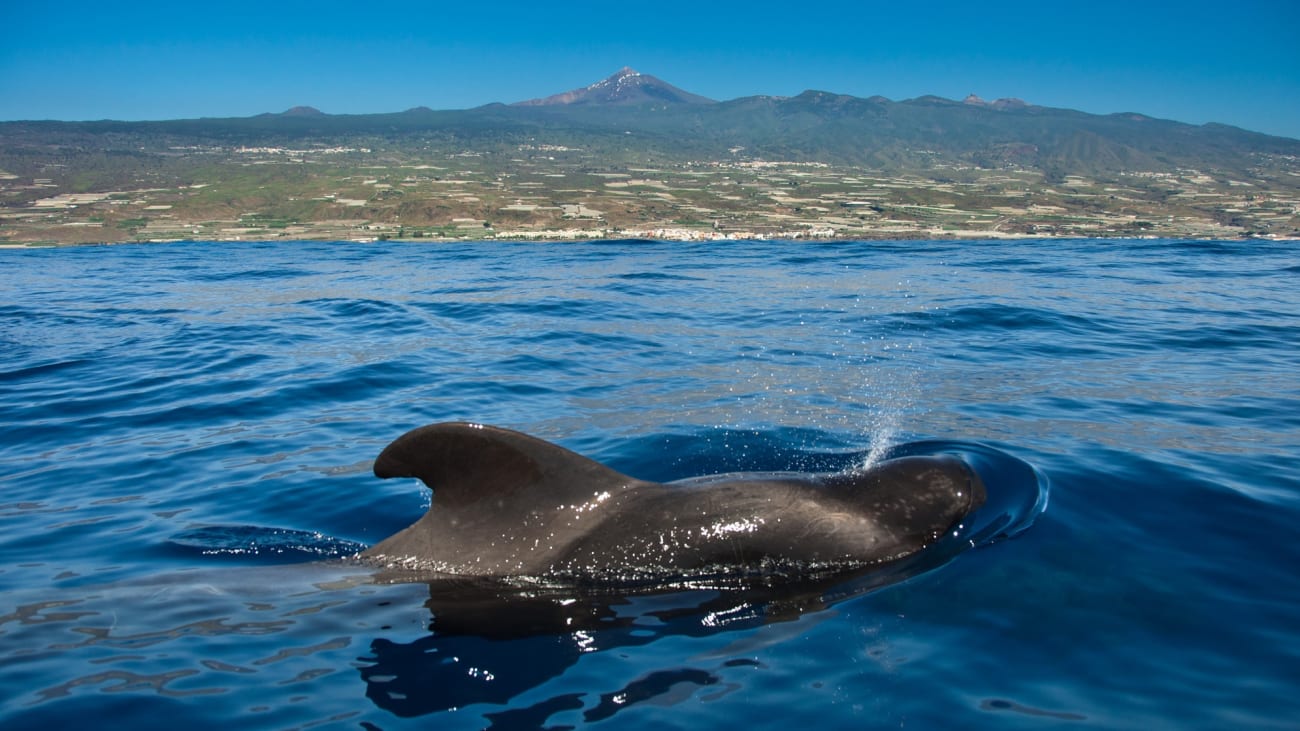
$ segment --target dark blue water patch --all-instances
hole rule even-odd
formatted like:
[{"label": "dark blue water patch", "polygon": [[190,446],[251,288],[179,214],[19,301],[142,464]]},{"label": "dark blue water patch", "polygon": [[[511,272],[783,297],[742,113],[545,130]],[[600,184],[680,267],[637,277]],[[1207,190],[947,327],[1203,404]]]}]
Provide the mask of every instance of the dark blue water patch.
[{"label": "dark blue water patch", "polygon": [[1225,255],[1248,255],[1259,248],[1261,242],[1247,241],[1187,240],[1170,240],[1155,244],[1154,248],[1162,249],[1181,256],[1192,255],[1196,257],[1210,257],[1220,261]]},{"label": "dark blue water patch", "polygon": [[95,310],[96,316],[110,316],[128,318],[140,318],[148,321],[159,320],[166,322],[170,322],[179,317],[185,316],[189,314],[188,310],[174,307],[143,308],[138,307],[106,307]]},{"label": "dark blue water patch", "polygon": [[561,712],[579,710],[584,708],[583,693],[566,693],[539,702],[525,708],[485,713],[484,718],[490,722],[487,731],[513,731],[525,729],[534,729],[553,728],[558,729],[573,728],[569,726],[546,726],[547,721],[554,715]]},{"label": "dark blue water patch", "polygon": [[778,328],[777,332],[783,334],[790,333],[790,329],[799,328],[811,323],[817,323],[827,315],[823,310],[817,309],[783,308],[779,310],[760,307],[748,308],[737,308],[718,318],[719,322],[735,327],[760,328]]},{"label": "dark blue water patch", "polygon": [[332,318],[338,318],[344,322],[352,320],[380,320],[389,321],[407,316],[405,310],[400,304],[378,300],[368,299],[322,298],[298,301],[297,305],[315,309]]},{"label": "dark blue water patch", "polygon": [[264,368],[255,370],[267,358],[254,354],[235,354],[185,373],[156,373],[148,371],[126,374],[95,384],[80,393],[31,404],[27,416],[34,422],[24,430],[22,440],[29,448],[65,441],[71,423],[104,435],[143,429],[187,429],[244,422],[255,418],[280,418],[305,408],[311,410],[326,402],[341,407],[411,386],[410,371],[399,361],[366,363],[322,377],[308,377]]},{"label": "dark blue water patch", "polygon": [[600,302],[583,300],[546,299],[532,302],[486,301],[437,302],[411,302],[410,306],[427,312],[436,317],[459,322],[499,324],[504,322],[559,321],[570,319],[589,319],[593,321],[625,317],[604,307]]},{"label": "dark blue water patch", "polygon": [[554,393],[556,389],[523,381],[504,378],[495,380],[469,379],[448,380],[446,387],[462,394],[466,400],[480,399],[503,399],[515,397],[522,397],[546,395]]},{"label": "dark blue water patch", "polygon": [[[173,687],[177,681],[183,681],[192,674],[142,676],[127,671],[108,668],[85,678],[87,685],[94,683],[104,691],[95,695],[75,696],[73,687],[47,689],[50,697],[39,705],[31,705],[16,712],[14,717],[7,719],[6,728],[12,731],[39,731],[62,727],[68,722],[69,712],[81,718],[111,718],[116,726],[147,729],[164,717],[170,722],[195,731],[223,729],[228,722],[213,720],[195,704],[193,696],[213,695],[215,691],[199,692]],[[155,690],[157,695],[150,697],[142,693]]]},{"label": "dark blue water patch", "polygon": [[[15,332],[32,332],[47,328],[67,328],[74,329],[105,325],[94,312],[73,312],[53,310],[15,309],[8,314],[9,326]],[[119,323],[109,321],[108,326],[115,326]]]},{"label": "dark blue water patch", "polygon": [[1096,276],[1096,272],[1090,269],[1077,266],[1067,261],[1055,261],[1047,262],[1040,261],[1031,263],[1027,263],[1021,271],[1035,276],[1058,281],[1072,279],[1089,279]]},{"label": "dark blue water patch", "polygon": [[[639,437],[619,446],[610,459],[610,465],[637,478],[661,482],[668,482],[711,474],[739,472],[839,472],[860,463],[863,457],[859,448],[836,435],[819,430],[782,427],[774,429],[751,430],[719,429],[702,432],[694,430],[673,431]],[[593,444],[579,448],[598,448],[602,445]]]},{"label": "dark blue water patch", "polygon": [[505,286],[499,285],[474,284],[470,282],[448,282],[448,284],[413,289],[403,301],[408,303],[427,302],[459,302],[459,300],[471,300],[471,302],[484,302],[495,297],[507,297],[509,289]]},{"label": "dark blue water patch", "polygon": [[[852,265],[854,269],[863,270],[877,265],[868,257],[861,257],[854,252],[835,249],[829,249],[819,252],[789,254],[779,257],[776,261],[778,265],[798,268],[838,263],[844,266]],[[828,276],[837,276],[842,273],[833,269],[827,269],[824,274]]]},{"label": "dark blue water patch", "polygon": [[[831,252],[842,250],[849,256],[862,261],[873,255],[880,255],[891,260],[904,259],[923,251],[928,256],[931,252],[941,260],[952,254],[976,252],[988,242],[980,240],[940,240],[920,242],[916,240],[904,239],[893,240],[884,239],[880,240],[853,242],[845,242],[847,246],[819,246],[823,251]],[[818,246],[813,242],[810,246]]]},{"label": "dark blue water patch", "polygon": [[[601,721],[610,718],[619,712],[648,701],[654,701],[662,705],[664,697],[669,697],[678,686],[683,685],[702,687],[714,685],[721,682],[721,678],[708,671],[695,668],[683,668],[675,670],[656,671],[633,681],[619,690],[602,694],[598,704],[584,712],[583,717],[586,722]],[[679,701],[690,697],[689,690],[683,695],[678,695]]]},{"label": "dark blue water patch", "polygon": [[[1121,322],[1039,308],[1015,307],[993,304],[974,307],[941,308],[931,311],[904,312],[877,318],[877,326],[884,335],[892,337],[917,337],[934,344],[936,352],[959,361],[968,358],[971,352],[1005,353],[1009,357],[1031,354],[1055,358],[1081,358],[1112,355],[1131,350],[1151,350],[1150,341],[1131,331]],[[963,348],[950,348],[953,333],[962,333]]]},{"label": "dark blue water patch", "polygon": [[449,299],[464,298],[475,300],[489,299],[483,295],[500,294],[503,288],[498,286],[481,286],[449,285],[423,290],[419,290],[412,293],[412,299],[420,301],[432,298],[442,301]]},{"label": "dark blue water patch", "polygon": [[[1252,495],[1245,494],[1180,464],[1112,449],[1097,449],[1087,455],[1088,461],[1053,470],[1055,493],[1052,512],[1069,517],[1060,528],[1072,542],[1090,546],[1094,566],[1112,586],[1123,583],[1121,575],[1140,575],[1146,583],[1142,593],[1161,594],[1160,602],[1172,608],[1189,584],[1216,587],[1215,604],[1249,603],[1248,614],[1271,613],[1280,607],[1272,602],[1254,603],[1252,587],[1263,581],[1274,587],[1275,600],[1300,600],[1300,589],[1282,575],[1300,558],[1300,548],[1290,542],[1273,540],[1289,531],[1287,515]],[[1251,540],[1268,542],[1270,555],[1247,560],[1231,547]],[[1080,535],[1081,526],[1106,527],[1102,535]],[[1245,608],[1237,607],[1231,614],[1239,614]],[[1255,462],[1254,469],[1269,469]]]},{"label": "dark blue water patch", "polygon": [[629,351],[658,350],[664,347],[663,343],[616,333],[589,331],[560,330],[544,330],[533,333],[519,334],[511,338],[522,344],[559,344],[600,351],[618,352],[625,355]]},{"label": "dark blue water patch", "polygon": [[927,325],[930,329],[1008,331],[1037,330],[1053,333],[1067,333],[1075,335],[1112,332],[1112,327],[1084,316],[1036,308],[1014,307],[996,304],[981,306],[948,308],[926,313],[918,313],[907,315],[914,323]]},{"label": "dark blue water patch", "polygon": [[979,261],[978,265],[981,270],[988,271],[1021,272],[1041,264],[1041,259],[1022,257],[1015,257],[996,256]]},{"label": "dark blue water patch", "polygon": [[[166,353],[155,353],[141,361],[143,368],[121,369],[109,377],[79,382],[76,390],[49,394],[48,400],[31,406],[31,416],[38,422],[64,422],[83,417],[97,420],[104,417],[116,419],[126,415],[171,408],[201,400],[206,396],[229,395],[233,398],[242,391],[263,389],[264,384],[249,373],[266,359],[263,355],[238,353],[187,353],[193,360],[187,360],[181,372],[149,369],[148,364],[165,362],[172,364]],[[218,403],[208,406],[225,407]]]},{"label": "dark blue water patch", "polygon": [[561,319],[581,318],[596,322],[612,319],[621,319],[627,316],[613,311],[602,303],[597,301],[554,298],[549,298],[537,301],[504,306],[505,311],[529,317]]},{"label": "dark blue water patch", "polygon": [[1270,321],[1252,325],[1198,325],[1180,328],[1170,328],[1151,334],[1150,342],[1155,347],[1188,351],[1254,349],[1266,351],[1274,351],[1278,342],[1300,342],[1300,321],[1293,323],[1279,322],[1277,318],[1268,318]]},{"label": "dark blue water patch", "polygon": [[306,300],[296,303],[297,311],[277,318],[277,326],[282,329],[290,325],[308,332],[319,329],[339,329],[352,333],[386,339],[421,333],[438,333],[444,331],[445,327],[404,304],[365,299],[326,298],[315,300]]},{"label": "dark blue water patch", "polygon": [[528,354],[518,354],[498,362],[497,366],[502,372],[510,374],[544,373],[551,374],[571,374],[582,370],[577,364],[570,360],[564,360],[552,358],[543,358]]},{"label": "dark blue water patch", "polygon": [[1259,267],[1256,262],[1275,258],[1295,249],[1295,242],[1232,241],[1194,240],[1182,241],[1145,242],[1133,247],[1130,255],[1158,267],[1165,275],[1185,279],[1198,279],[1208,275],[1213,278],[1236,277],[1252,278],[1268,275],[1278,270],[1268,267]]},{"label": "dark blue water patch", "polygon": [[399,362],[379,361],[359,365],[343,370],[327,378],[303,379],[297,384],[281,390],[273,399],[281,402],[314,404],[327,403],[338,405],[371,398],[376,394],[411,385],[411,372]]},{"label": "dark blue water patch", "polygon": [[455,301],[447,302],[440,301],[436,302],[412,302],[411,306],[429,313],[435,317],[458,322],[478,323],[483,322],[490,322],[500,317],[501,311],[497,303],[487,302],[477,302]]},{"label": "dark blue water patch", "polygon": [[[827,353],[823,351],[803,350],[787,347],[788,340],[782,340],[771,345],[748,345],[739,348],[736,354],[737,359],[748,358],[766,363],[813,368],[824,367],[833,367],[844,362],[844,355],[837,353]],[[877,354],[855,355],[856,359],[863,361],[883,357]]]},{"label": "dark blue water patch", "polygon": [[258,352],[273,348],[278,349],[297,344],[308,343],[320,336],[320,332],[287,328],[272,320],[260,321],[227,322],[198,320],[184,323],[168,336],[151,344],[143,354],[163,360],[186,360],[192,363],[203,363],[208,354],[226,353],[237,348]]},{"label": "dark blue water patch", "polygon": [[[1216,665],[1234,652],[1233,647],[1249,646],[1265,677],[1284,678],[1288,651],[1267,649],[1256,629],[1276,623],[1280,609],[1296,600],[1295,583],[1282,575],[1296,558],[1292,544],[1282,547],[1272,540],[1285,521],[1254,500],[1217,489],[1191,471],[1151,459],[1137,459],[1116,449],[1087,455],[1094,466],[1053,469],[1054,504],[1037,527],[1021,539],[1043,553],[1047,565],[1070,568],[1055,578],[1040,574],[1047,566],[1001,566],[969,576],[947,573],[937,576],[954,593],[983,592],[992,616],[1020,629],[1004,634],[1001,641],[1013,641],[1020,662],[1051,662],[1047,659],[1078,641],[1119,642],[1110,651],[1150,673],[1166,666],[1171,654],[1189,662],[1199,653],[1186,645],[1155,658],[1142,649],[1154,638],[1179,636],[1211,623],[1221,628],[1203,641],[1216,647],[1199,661]],[[1031,607],[1008,614],[997,609],[1016,602],[994,596],[993,586],[1011,580],[1064,599],[1069,609],[1049,620],[1034,616]],[[1204,667],[1169,666],[1153,684],[1172,687],[1189,682],[1217,695],[1228,690],[1200,675]],[[1257,563],[1234,560],[1232,547],[1252,534],[1270,545],[1270,556]],[[1274,598],[1258,602],[1251,582],[1265,582]],[[1277,711],[1276,701],[1263,692],[1249,691],[1256,700]],[[1061,637],[1059,621],[1068,619],[1074,632]],[[977,551],[960,565],[980,564],[981,554]],[[1074,673],[1066,672],[1057,681],[1075,682]],[[937,605],[923,611],[936,619]],[[991,640],[977,639],[977,646],[991,646]]]},{"label": "dark blue water patch", "polygon": [[671,282],[695,282],[706,281],[704,278],[677,273],[658,271],[642,271],[616,275],[615,279],[637,282],[658,282],[662,281]]},{"label": "dark blue water patch", "polygon": [[[545,635],[492,642],[469,635],[448,635],[430,635],[410,643],[400,643],[381,637],[371,640],[368,653],[358,658],[360,679],[366,683],[366,697],[380,707],[398,717],[411,718],[479,704],[490,704],[498,708],[520,694],[558,676],[578,661],[579,653],[568,649],[560,638]],[[528,662],[515,662],[519,658],[528,658]]]},{"label": "dark blue water patch", "polygon": [[187,529],[172,536],[167,543],[174,556],[181,558],[197,556],[234,558],[244,563],[282,564],[295,561],[320,560],[326,558],[340,558],[354,555],[366,548],[364,544],[306,531],[245,525],[208,525]]},{"label": "dark blue water patch", "polygon": [[602,291],[624,296],[650,299],[657,298],[675,298],[680,299],[689,285],[684,278],[658,279],[638,279],[628,280],[618,276],[617,280],[601,286]]},{"label": "dark blue water patch", "polygon": [[295,268],[257,269],[248,268],[220,271],[209,271],[195,274],[190,277],[194,282],[212,282],[216,283],[233,281],[282,280],[313,276],[316,272]]},{"label": "dark blue water patch", "polygon": [[1040,413],[1069,414],[1070,418],[1097,424],[1113,423],[1117,424],[1129,421],[1137,414],[1141,414],[1145,421],[1157,423],[1164,421],[1192,426],[1205,425],[1224,425],[1224,418],[1249,418],[1249,414],[1238,414],[1232,401],[1224,404],[1204,403],[1184,403],[1154,399],[1084,398],[1046,394],[1038,397],[1035,412]]},{"label": "dark blue water patch", "polygon": [[79,358],[75,359],[45,362],[40,362],[11,370],[0,371],[0,382],[15,383],[36,379],[42,379],[56,377],[60,379],[74,377],[66,371],[82,371],[94,363],[89,359]]}]

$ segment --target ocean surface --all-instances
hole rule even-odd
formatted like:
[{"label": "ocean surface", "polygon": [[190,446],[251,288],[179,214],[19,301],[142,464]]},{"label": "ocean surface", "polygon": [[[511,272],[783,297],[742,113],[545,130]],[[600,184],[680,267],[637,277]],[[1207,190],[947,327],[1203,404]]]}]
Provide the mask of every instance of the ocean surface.
[{"label": "ocean surface", "polygon": [[[199,243],[0,251],[0,728],[262,729],[817,728],[1300,729],[1300,242],[1036,241],[471,244]],[[962,541],[902,570],[760,597],[698,584],[639,594],[468,596],[436,583],[390,583],[349,556],[418,519],[431,497],[417,480],[377,480],[370,468],[380,449],[409,428],[450,419],[496,424],[550,440],[638,477],[663,482],[732,471],[841,471],[904,453],[956,453],[981,473],[991,497]]]}]

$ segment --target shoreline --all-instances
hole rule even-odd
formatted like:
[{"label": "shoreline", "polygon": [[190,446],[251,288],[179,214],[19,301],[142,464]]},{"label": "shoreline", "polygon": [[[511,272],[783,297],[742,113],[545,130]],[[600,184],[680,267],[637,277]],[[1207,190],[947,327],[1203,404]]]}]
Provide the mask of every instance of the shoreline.
[{"label": "shoreline", "polygon": [[228,239],[206,238],[64,242],[0,242],[0,249],[11,250],[52,249],[133,245],[155,246],[181,244],[220,244],[279,243],[290,245],[305,243],[321,243],[358,245],[393,244],[425,244],[429,245],[514,243],[521,244],[556,244],[585,243],[600,244],[637,242],[650,243],[737,243],[778,242],[828,244],[860,242],[923,242],[956,241],[978,243],[996,241],[1072,241],[1085,240],[1108,241],[1151,241],[1300,243],[1300,237],[1276,236],[1230,236],[1226,237],[1148,234],[1137,236],[1116,235],[1094,236],[1070,235],[1025,235],[992,236],[879,236],[825,237],[764,237],[695,239],[637,236],[622,236],[575,238],[522,237],[465,239],[407,238],[365,239],[303,238],[252,238]]}]

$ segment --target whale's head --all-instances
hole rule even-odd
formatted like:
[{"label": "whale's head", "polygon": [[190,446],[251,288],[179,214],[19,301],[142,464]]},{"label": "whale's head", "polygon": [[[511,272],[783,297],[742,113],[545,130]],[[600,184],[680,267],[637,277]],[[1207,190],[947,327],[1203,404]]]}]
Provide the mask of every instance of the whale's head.
[{"label": "whale's head", "polygon": [[878,526],[886,526],[905,545],[925,546],[960,528],[970,514],[984,504],[987,496],[984,484],[977,473],[964,460],[948,455],[902,457],[884,461],[864,470],[832,478],[830,486],[842,500],[852,505],[860,514],[869,516]]}]

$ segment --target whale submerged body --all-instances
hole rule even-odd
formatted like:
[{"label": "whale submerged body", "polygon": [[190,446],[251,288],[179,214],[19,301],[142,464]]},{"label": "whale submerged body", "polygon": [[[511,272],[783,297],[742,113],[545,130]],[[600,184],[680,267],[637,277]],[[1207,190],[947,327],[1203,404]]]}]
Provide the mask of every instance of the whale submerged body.
[{"label": "whale submerged body", "polygon": [[417,477],[434,491],[430,508],[417,522],[361,553],[362,558],[390,567],[467,577],[553,577],[636,582],[693,575],[755,577],[825,575],[889,564],[916,554],[953,530],[985,500],[985,489],[977,474],[958,458],[946,455],[901,457],[859,471],[833,474],[776,473],[721,475],[664,484],[636,479],[561,447],[515,431],[468,423],[441,423],[413,429],[384,448],[373,469],[379,478]]}]

